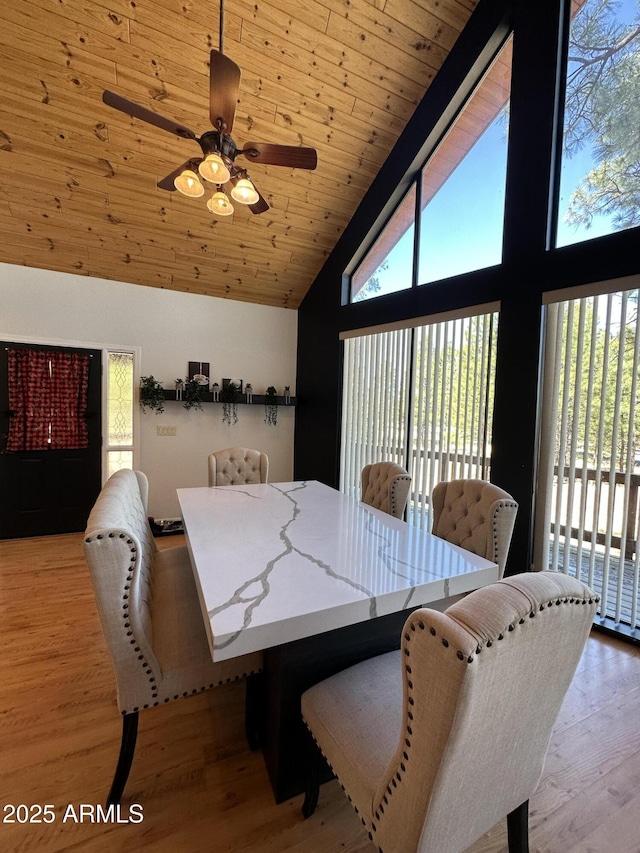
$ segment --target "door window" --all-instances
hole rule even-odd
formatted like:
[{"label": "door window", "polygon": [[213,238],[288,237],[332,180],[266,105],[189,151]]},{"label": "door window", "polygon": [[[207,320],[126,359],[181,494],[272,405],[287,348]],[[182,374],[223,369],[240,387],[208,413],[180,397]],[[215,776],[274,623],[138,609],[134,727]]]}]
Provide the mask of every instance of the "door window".
[{"label": "door window", "polygon": [[122,468],[129,469],[133,468],[134,432],[134,353],[125,351],[108,351],[107,356],[107,432],[105,445],[107,477]]}]

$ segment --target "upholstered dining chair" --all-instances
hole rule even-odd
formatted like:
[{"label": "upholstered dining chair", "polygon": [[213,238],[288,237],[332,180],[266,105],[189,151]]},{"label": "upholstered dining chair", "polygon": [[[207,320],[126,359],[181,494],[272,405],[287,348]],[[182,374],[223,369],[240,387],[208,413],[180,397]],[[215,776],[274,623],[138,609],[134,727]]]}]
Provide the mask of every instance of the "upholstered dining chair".
[{"label": "upholstered dining chair", "polygon": [[[380,853],[460,853],[507,815],[509,853],[528,852],[528,802],[539,782],[554,723],[581,656],[596,612],[597,596],[576,578],[549,571],[511,576],[472,593],[443,612],[425,608],[414,611],[404,624],[401,651],[380,655],[337,674],[306,691],[301,700],[303,719]],[[312,773],[302,812],[309,817],[318,799],[317,773]]]},{"label": "upholstered dining chair", "polygon": [[406,506],[411,480],[407,471],[399,464],[387,461],[383,461],[364,466],[361,473],[361,501],[398,518],[402,518]]},{"label": "upholstered dining chair", "polygon": [[458,479],[439,483],[432,490],[432,533],[479,556],[492,560],[498,564],[500,572],[499,577],[503,576],[519,504],[503,489],[487,481],[476,479]]},{"label": "upholstered dining chair", "polygon": [[268,483],[269,462],[268,457],[265,453],[259,451],[241,447],[234,447],[214,452],[208,456],[208,464],[209,486],[214,486],[259,483]]},{"label": "upholstered dining chair", "polygon": [[116,679],[117,701],[123,723],[120,753],[107,803],[120,802],[131,767],[136,744],[139,712],[258,672],[262,667],[262,654],[257,653],[223,662],[213,663],[186,545],[159,550],[147,521],[148,481],[142,471],[118,470],[105,484],[89,516],[84,539],[84,551],[92,579],[97,606]]}]

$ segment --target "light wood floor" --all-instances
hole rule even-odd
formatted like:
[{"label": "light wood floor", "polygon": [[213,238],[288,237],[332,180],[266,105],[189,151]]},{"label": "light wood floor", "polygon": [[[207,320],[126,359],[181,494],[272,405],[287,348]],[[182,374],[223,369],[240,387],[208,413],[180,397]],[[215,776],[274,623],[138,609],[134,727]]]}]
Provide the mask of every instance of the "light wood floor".
[{"label": "light wood floor", "polygon": [[[323,786],[318,811],[306,822],[300,815],[300,797],[278,806],[273,802],[261,755],[248,751],[243,734],[244,684],[232,685],[141,713],[137,752],[123,802],[121,820],[127,819],[132,802],[143,805],[142,823],[109,824],[62,822],[67,805],[103,804],[116,761],[121,725],[115,703],[114,682],[82,553],[80,535],[75,535],[0,542],[0,804],[53,804],[56,818],[53,823],[0,824],[0,851],[111,851],[169,851],[175,853],[260,851],[266,853],[374,853],[374,849],[335,781]],[[555,729],[543,779],[531,804],[531,853],[640,853],[640,650],[596,634],[590,640]],[[506,830],[501,824],[472,847],[468,853],[495,853],[506,850]],[[178,544],[178,536],[163,541],[166,546]]]}]

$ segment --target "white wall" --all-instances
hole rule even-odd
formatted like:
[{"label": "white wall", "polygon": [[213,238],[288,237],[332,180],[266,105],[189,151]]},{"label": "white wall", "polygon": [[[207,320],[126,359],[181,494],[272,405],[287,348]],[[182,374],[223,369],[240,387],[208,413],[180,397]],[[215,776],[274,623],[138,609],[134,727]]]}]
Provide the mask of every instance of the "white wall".
[{"label": "white wall", "polygon": [[[186,377],[189,361],[209,361],[212,382],[232,377],[251,382],[257,395],[273,384],[281,395],[286,384],[295,395],[297,312],[289,310],[0,263],[0,339],[40,342],[67,342],[80,345],[141,348],[140,375],[152,374],[167,388],[173,388],[175,378]],[[143,413],[139,418],[140,453],[139,465],[150,479],[150,513],[158,517],[173,517],[179,514],[175,493],[176,487],[207,485],[206,455],[214,450],[236,445],[259,448],[270,456],[270,481],[289,481],[293,476],[294,409],[279,408],[277,427],[264,424],[264,407],[238,405],[238,424],[229,426],[222,423],[222,406],[204,403],[204,411],[186,411],[179,403],[167,402],[164,414]],[[176,437],[157,436],[158,425],[176,426]]]}]

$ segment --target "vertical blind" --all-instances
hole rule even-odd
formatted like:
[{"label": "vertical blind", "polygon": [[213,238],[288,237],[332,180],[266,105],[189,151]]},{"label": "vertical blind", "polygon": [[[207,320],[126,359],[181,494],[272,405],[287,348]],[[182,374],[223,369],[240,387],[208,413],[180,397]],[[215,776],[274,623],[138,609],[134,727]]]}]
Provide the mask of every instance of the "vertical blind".
[{"label": "vertical blind", "polygon": [[464,478],[488,479],[490,466],[490,432],[492,420],[495,367],[497,314],[487,313],[423,326],[414,330],[414,353],[415,385],[411,442],[410,472],[412,476],[411,501],[412,521],[422,527],[430,527],[430,497],[433,487],[440,481]]},{"label": "vertical blind", "polygon": [[409,394],[411,329],[403,329],[347,339],[345,343],[344,363],[341,462],[341,490],[350,495],[360,495],[360,472],[365,465],[377,461],[393,461],[405,466],[406,447],[407,403]]},{"label": "vertical blind", "polygon": [[638,303],[640,291],[631,290],[554,303],[547,308],[540,476],[536,514],[535,567],[562,571],[576,576],[600,592],[600,617],[635,629],[638,625],[640,558],[638,543],[638,519],[640,480],[640,417],[637,412],[639,388],[640,338]]},{"label": "vertical blind", "polygon": [[376,332],[345,338],[340,488],[348,494],[359,496],[361,468],[374,461],[394,461],[405,466],[412,478],[407,520],[421,527],[430,527],[430,496],[434,485],[441,480],[468,477],[488,478],[490,465],[490,439],[495,369],[497,312],[489,311],[478,315],[441,319],[410,328]]}]

